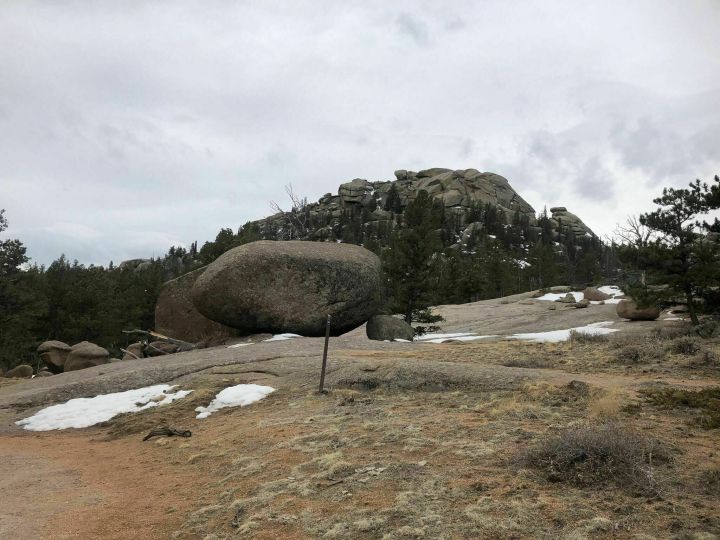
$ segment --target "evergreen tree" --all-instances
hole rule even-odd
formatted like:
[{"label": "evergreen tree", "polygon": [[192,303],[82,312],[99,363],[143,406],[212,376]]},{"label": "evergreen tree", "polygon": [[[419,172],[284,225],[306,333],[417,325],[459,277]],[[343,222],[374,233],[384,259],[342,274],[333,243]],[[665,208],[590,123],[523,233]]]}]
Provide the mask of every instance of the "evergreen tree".
[{"label": "evergreen tree", "polygon": [[699,218],[712,210],[720,181],[716,175],[712,188],[697,180],[684,189],[665,188],[661,196],[652,201],[660,208],[639,217],[640,223],[655,234],[656,238],[643,247],[626,245],[623,250],[624,260],[635,260],[646,273],[649,285],[664,285],[660,293],[658,289],[636,288],[632,291],[641,302],[664,299],[668,300],[682,295],[687,303],[693,324],[698,324],[696,298],[702,296],[704,290],[717,286],[720,281],[718,244],[704,241],[699,231],[712,226],[700,223]]},{"label": "evergreen tree", "polygon": [[440,226],[442,209],[437,206],[425,190],[421,190],[406,209],[404,227],[398,229],[392,234],[389,247],[383,254],[384,269],[389,279],[392,297],[391,306],[404,315],[406,322],[411,323],[413,312],[430,306],[435,282],[434,257],[441,247],[437,230]]}]

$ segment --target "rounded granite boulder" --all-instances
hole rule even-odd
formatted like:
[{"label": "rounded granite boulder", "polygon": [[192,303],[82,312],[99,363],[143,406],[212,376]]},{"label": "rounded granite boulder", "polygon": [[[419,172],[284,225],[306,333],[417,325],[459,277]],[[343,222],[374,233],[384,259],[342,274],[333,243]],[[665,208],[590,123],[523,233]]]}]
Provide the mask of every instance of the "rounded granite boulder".
[{"label": "rounded granite boulder", "polygon": [[402,319],[389,315],[375,315],[367,322],[366,331],[367,337],[372,340],[383,341],[401,340],[412,341],[414,336],[414,330],[411,325],[406,322]]},{"label": "rounded granite boulder", "polygon": [[262,332],[293,333],[309,336],[324,335],[327,315],[332,315],[331,334],[339,335],[360,325],[374,315],[381,303],[381,265],[378,257],[364,248],[350,244],[300,241],[258,241],[234,248],[218,258],[196,280],[191,292],[192,301],[199,312],[210,319],[249,334]]},{"label": "rounded granite boulder", "polygon": [[109,362],[109,352],[104,348],[90,342],[84,341],[72,346],[65,363],[64,370],[66,372],[78,370],[105,364]]},{"label": "rounded granite boulder", "polygon": [[617,315],[621,318],[632,320],[650,321],[658,319],[660,315],[660,309],[656,306],[651,306],[644,308],[639,308],[633,300],[627,299],[623,299],[617,304],[616,309]]}]

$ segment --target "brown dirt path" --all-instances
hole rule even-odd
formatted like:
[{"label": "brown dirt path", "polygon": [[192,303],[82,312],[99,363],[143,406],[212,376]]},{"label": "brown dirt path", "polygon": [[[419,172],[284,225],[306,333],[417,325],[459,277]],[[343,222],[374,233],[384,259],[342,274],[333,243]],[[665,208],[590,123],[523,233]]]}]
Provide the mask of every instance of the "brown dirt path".
[{"label": "brown dirt path", "polygon": [[[62,539],[76,538],[95,539],[168,538],[198,501],[191,494],[195,485],[204,484],[207,480],[188,468],[165,461],[154,442],[141,443],[140,437],[108,441],[93,438],[96,432],[85,430],[81,432],[34,434],[0,437],[0,492],[5,494],[0,512],[0,538],[29,539],[43,538]],[[167,439],[167,444],[182,444],[179,440]]]}]

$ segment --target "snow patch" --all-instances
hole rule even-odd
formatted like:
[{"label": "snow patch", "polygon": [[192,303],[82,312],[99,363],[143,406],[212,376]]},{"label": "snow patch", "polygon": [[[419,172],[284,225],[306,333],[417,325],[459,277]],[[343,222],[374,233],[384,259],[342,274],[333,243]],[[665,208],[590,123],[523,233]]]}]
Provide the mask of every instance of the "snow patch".
[{"label": "snow patch", "polygon": [[243,407],[263,399],[276,390],[272,387],[253,384],[240,384],[238,385],[226,388],[219,392],[210,404],[206,407],[198,407],[195,409],[199,414],[195,417],[199,419],[206,418],[215,412],[223,408],[234,407],[238,406]]},{"label": "snow patch", "polygon": [[496,335],[478,335],[475,333],[448,333],[444,334],[426,334],[415,339],[418,341],[429,343],[443,343],[450,340],[459,341],[471,341],[496,337]]},{"label": "snow patch", "polygon": [[[538,300],[549,301],[556,301],[565,298],[567,293],[548,293],[536,299]],[[571,292],[577,303],[584,299],[584,294],[581,292]]]},{"label": "snow patch", "polygon": [[16,424],[30,431],[46,431],[58,429],[83,428],[107,421],[120,414],[135,412],[171,403],[190,394],[193,390],[183,390],[170,392],[176,387],[163,384],[115,393],[101,394],[91,398],[76,398],[63,403],[44,408],[28,418],[17,421]]},{"label": "snow patch", "polygon": [[564,330],[558,330],[545,332],[513,334],[509,339],[513,339],[528,340],[534,342],[560,342],[568,340],[572,331],[587,335],[605,335],[620,331],[617,329],[607,328],[613,324],[612,320],[603,322],[593,323],[586,326],[573,328]]},{"label": "snow patch", "polygon": [[263,341],[265,342],[269,342],[289,340],[290,339],[304,337],[302,336],[297,334],[289,333],[285,333],[281,334],[274,335],[270,338]]},{"label": "snow patch", "polygon": [[227,348],[229,349],[238,348],[246,346],[252,345],[252,343],[236,343],[238,344],[229,345]]}]

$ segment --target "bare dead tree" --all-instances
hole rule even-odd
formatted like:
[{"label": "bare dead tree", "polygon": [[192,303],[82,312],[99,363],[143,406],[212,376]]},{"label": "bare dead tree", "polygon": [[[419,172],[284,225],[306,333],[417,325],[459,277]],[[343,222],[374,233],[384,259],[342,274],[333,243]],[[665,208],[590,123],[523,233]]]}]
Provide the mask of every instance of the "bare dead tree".
[{"label": "bare dead tree", "polygon": [[309,215],[307,211],[308,202],[306,197],[299,196],[293,189],[292,184],[285,185],[285,191],[290,199],[291,205],[290,211],[285,211],[276,201],[271,201],[270,204],[274,212],[282,214],[288,228],[289,239],[304,237],[307,233]]},{"label": "bare dead tree", "polygon": [[[653,241],[656,233],[644,225],[639,221],[638,216],[628,216],[624,224],[617,224],[614,233],[614,239],[618,244],[630,246],[639,249],[646,247]],[[642,285],[645,285],[646,274],[643,269],[640,277]]]},{"label": "bare dead tree", "polygon": [[628,216],[624,224],[617,224],[614,233],[614,237],[617,243],[633,246],[638,248],[645,247],[652,241],[654,232],[640,222],[637,216]]}]

